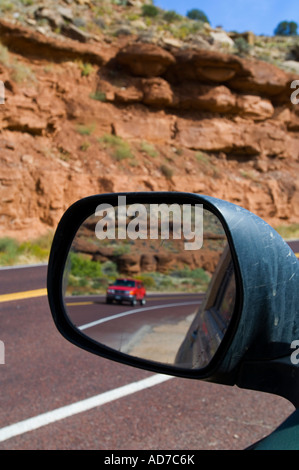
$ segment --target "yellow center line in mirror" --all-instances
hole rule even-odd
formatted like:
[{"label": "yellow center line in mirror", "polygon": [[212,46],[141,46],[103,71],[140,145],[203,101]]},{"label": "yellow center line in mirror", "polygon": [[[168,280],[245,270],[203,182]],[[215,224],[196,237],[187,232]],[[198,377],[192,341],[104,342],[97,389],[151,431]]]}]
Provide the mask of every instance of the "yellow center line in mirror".
[{"label": "yellow center line in mirror", "polygon": [[87,301],[83,302],[83,301],[81,302],[70,302],[65,305],[68,306],[75,306],[90,305],[95,303],[91,301]]},{"label": "yellow center line in mirror", "polygon": [[0,302],[6,302],[18,300],[31,298],[45,296],[47,295],[47,289],[45,288],[40,288],[42,289],[37,289],[28,291],[18,292],[0,295]]}]

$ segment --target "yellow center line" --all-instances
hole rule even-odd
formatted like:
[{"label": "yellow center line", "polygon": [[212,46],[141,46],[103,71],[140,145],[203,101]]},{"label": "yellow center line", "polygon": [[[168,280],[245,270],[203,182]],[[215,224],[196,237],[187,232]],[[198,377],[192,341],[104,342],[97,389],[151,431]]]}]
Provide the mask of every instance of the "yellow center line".
[{"label": "yellow center line", "polygon": [[47,291],[46,287],[41,289],[37,289],[28,291],[20,292],[5,294],[0,295],[0,302],[5,302],[17,300],[26,299],[36,297],[46,296],[47,295]]},{"label": "yellow center line", "polygon": [[94,302],[89,301],[83,302],[84,301],[80,302],[71,302],[66,304],[66,306],[75,306],[90,305],[94,303]]}]

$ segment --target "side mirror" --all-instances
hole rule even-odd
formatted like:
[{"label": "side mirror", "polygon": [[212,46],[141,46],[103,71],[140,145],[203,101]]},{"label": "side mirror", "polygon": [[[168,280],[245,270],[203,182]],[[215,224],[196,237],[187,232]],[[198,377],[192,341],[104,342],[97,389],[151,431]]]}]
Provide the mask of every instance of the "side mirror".
[{"label": "side mirror", "polygon": [[297,375],[288,371],[294,367],[290,359],[292,353],[291,342],[299,338],[299,322],[297,317],[299,264],[291,249],[271,227],[255,215],[236,205],[210,197],[186,193],[152,192],[97,195],[83,199],[71,206],[61,219],[54,238],[48,266],[48,298],[54,321],[61,334],[75,344],[95,354],[130,365],[165,374],[206,380],[276,393],[285,396],[294,403],[298,400],[282,376],[289,375],[289,380],[298,380]]}]

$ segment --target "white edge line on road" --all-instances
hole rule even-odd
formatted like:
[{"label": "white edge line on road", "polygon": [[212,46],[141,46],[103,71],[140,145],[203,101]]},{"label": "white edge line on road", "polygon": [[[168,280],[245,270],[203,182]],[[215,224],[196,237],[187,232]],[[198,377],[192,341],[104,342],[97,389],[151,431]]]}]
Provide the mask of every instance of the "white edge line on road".
[{"label": "white edge line on road", "polygon": [[69,417],[116,400],[134,393],[159,384],[173,378],[174,377],[160,374],[156,374],[147,378],[100,394],[62,407],[10,425],[0,429],[0,443],[11,438],[28,432]]},{"label": "white edge line on road", "polygon": [[164,304],[155,306],[139,308],[140,309],[135,309],[123,312],[107,317],[82,325],[77,328],[80,330],[84,330],[103,323],[125,316],[142,312],[150,310],[152,310],[164,308],[168,308],[187,305],[198,304],[200,303],[197,299],[196,301],[192,301],[179,303]]},{"label": "white edge line on road", "polygon": [[34,268],[48,266],[48,263],[39,263],[37,264],[19,265],[4,266],[0,266],[0,271],[3,270],[8,270],[30,268]]}]

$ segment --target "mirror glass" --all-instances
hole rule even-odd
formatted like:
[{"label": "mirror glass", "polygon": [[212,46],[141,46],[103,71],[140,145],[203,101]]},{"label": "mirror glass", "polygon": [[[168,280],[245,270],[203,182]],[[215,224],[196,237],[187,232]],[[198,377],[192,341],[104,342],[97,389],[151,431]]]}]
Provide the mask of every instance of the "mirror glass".
[{"label": "mirror glass", "polygon": [[108,347],[128,355],[177,367],[192,369],[202,368],[209,364],[222,341],[234,311],[236,289],[234,271],[231,255],[224,229],[219,219],[200,204],[127,204],[124,196],[119,196],[117,206],[102,204],[95,208],[95,213],[87,218],[76,233],[65,265],[63,287],[66,312],[72,324],[88,337]]}]

